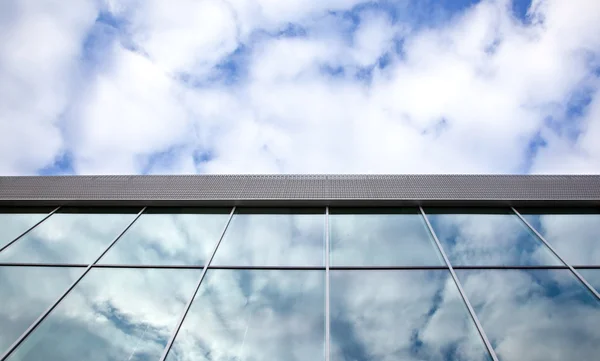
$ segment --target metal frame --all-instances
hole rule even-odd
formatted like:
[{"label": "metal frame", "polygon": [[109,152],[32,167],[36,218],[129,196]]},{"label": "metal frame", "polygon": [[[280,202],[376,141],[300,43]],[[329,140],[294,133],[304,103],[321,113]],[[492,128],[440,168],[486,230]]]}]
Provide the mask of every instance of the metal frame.
[{"label": "metal frame", "polygon": [[92,268],[94,264],[98,262],[120,238],[134,223],[142,214],[147,209],[144,206],[123,231],[118,234],[115,238],[95,260],[90,264],[87,267],[82,273],[63,293],[53,304],[32,323],[29,327],[7,350],[0,358],[0,361],[5,361],[10,355],[23,341],[56,307],[67,295]]},{"label": "metal frame", "polygon": [[456,274],[443,248],[426,215],[422,207],[419,207],[420,211],[433,238],[445,262],[456,285],[462,299],[465,304],[486,347],[490,355],[494,361],[499,361],[497,356],[474,310],[468,299]]},{"label": "metal frame", "polygon": [[5,245],[1,247],[0,248],[0,252],[12,245],[14,243],[32,230],[48,218],[58,211],[61,207],[60,205],[59,207],[57,207],[32,226],[22,233],[17,237]]},{"label": "metal frame", "polygon": [[325,218],[325,361],[330,361],[330,239],[329,216],[329,207],[326,207]]},{"label": "metal frame", "polygon": [[576,270],[560,256],[556,250],[552,247],[538,231],[533,227],[531,225],[514,207],[511,207],[512,211],[519,217],[521,221],[525,223],[530,230],[534,232],[534,233],[563,264],[566,265],[579,281],[583,283],[588,290],[594,294],[596,298],[600,301],[600,295]]},{"label": "metal frame", "polygon": [[215,246],[211,255],[202,271],[200,278],[191,297],[188,302],[167,344],[159,361],[163,361],[166,359],[171,348],[185,319],[186,316],[189,311],[204,278],[209,266],[213,259],[215,255],[229,225],[234,215],[236,207],[233,207],[228,220],[218,241]]}]

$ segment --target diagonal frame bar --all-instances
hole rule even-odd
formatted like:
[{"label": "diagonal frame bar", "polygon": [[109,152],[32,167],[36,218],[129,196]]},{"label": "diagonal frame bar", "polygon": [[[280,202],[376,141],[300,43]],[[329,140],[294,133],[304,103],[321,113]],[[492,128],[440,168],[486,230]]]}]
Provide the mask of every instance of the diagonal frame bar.
[{"label": "diagonal frame bar", "polygon": [[592,292],[597,299],[600,300],[600,295],[574,268],[561,257],[558,253],[546,240],[514,207],[513,206],[511,209],[519,218],[546,246],[562,263],[568,267],[571,272],[575,275],[578,280],[582,282],[589,291]]},{"label": "diagonal frame bar", "polygon": [[466,306],[487,349],[490,355],[494,361],[499,361],[497,356],[474,310],[468,299],[456,274],[437,236],[430,223],[426,214],[421,206],[419,206],[420,212],[443,258],[457,287],[462,299]]},{"label": "diagonal frame bar", "polygon": [[194,291],[185,307],[183,312],[175,327],[159,361],[164,361],[167,357],[170,350],[189,311],[204,278],[209,266],[213,259],[234,215],[236,208],[237,207],[233,207],[231,211],[222,233],[214,248],[210,257],[206,262]]},{"label": "diagonal frame bar", "polygon": [[143,213],[147,209],[144,206],[140,211],[121,233],[119,233],[115,238],[97,258],[91,263],[87,267],[83,272],[58,298],[53,304],[32,323],[29,327],[8,349],[0,358],[0,361],[5,361],[10,355],[34,330],[57,306],[67,295],[81,280],[91,269],[108,251],[121,237],[136,221]]},{"label": "diagonal frame bar", "polygon": [[59,206],[46,215],[40,220],[24,232],[14,239],[5,245],[1,247],[0,248],[0,252],[7,248],[35,228],[59,210],[61,207]]}]

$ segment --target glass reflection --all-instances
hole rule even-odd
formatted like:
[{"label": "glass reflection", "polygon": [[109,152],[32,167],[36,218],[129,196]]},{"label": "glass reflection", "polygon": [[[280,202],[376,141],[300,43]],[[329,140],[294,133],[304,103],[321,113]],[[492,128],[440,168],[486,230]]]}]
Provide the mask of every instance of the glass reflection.
[{"label": "glass reflection", "polygon": [[214,208],[160,208],[147,210],[127,231],[107,253],[101,260],[101,264],[134,264],[157,265],[202,265],[207,261],[223,231],[229,215],[230,209]]},{"label": "glass reflection", "polygon": [[600,303],[569,270],[458,270],[457,273],[468,297],[476,312],[480,321],[498,356],[501,361],[530,361],[597,360],[600,341]]},{"label": "glass reflection", "polygon": [[263,208],[245,209],[241,208],[236,211],[213,260],[212,265],[269,266],[324,266],[324,236],[325,222],[324,209],[279,208],[275,209]]},{"label": "glass reflection", "polygon": [[38,226],[0,253],[0,262],[50,263],[92,263],[104,250],[125,228],[134,218],[139,209],[119,208],[115,209],[93,208],[64,208],[55,213]]},{"label": "glass reflection", "polygon": [[332,270],[330,274],[331,357],[331,361],[421,360],[433,361],[454,360],[491,360],[483,342],[448,271],[444,270],[346,271],[336,271]]},{"label": "glass reflection", "polygon": [[578,269],[577,271],[596,291],[600,293],[600,269]]},{"label": "glass reflection", "polygon": [[70,286],[83,271],[83,268],[52,267],[34,267],[6,266],[0,268],[0,298],[2,306],[0,310],[0,355],[4,353],[35,320]]},{"label": "glass reflection", "polygon": [[354,209],[330,209],[330,232],[331,266],[444,266],[443,261],[420,213],[415,209],[379,209],[358,208]]},{"label": "glass reflection", "polygon": [[597,210],[580,208],[576,209],[554,208],[550,209],[528,208],[518,210],[529,223],[536,229],[567,263],[574,265],[600,265],[600,215]]},{"label": "glass reflection", "polygon": [[324,271],[260,270],[209,270],[204,280],[188,314],[168,355],[167,361],[203,360],[208,361],[236,360],[251,361],[259,360],[316,361],[324,359]]},{"label": "glass reflection", "polygon": [[445,208],[426,209],[427,215],[438,238],[452,265],[457,266],[492,266],[496,265],[509,266],[540,265],[563,265],[522,221],[509,209],[474,208],[469,209]]},{"label": "glass reflection", "polygon": [[158,360],[187,302],[191,296],[201,271],[180,269],[92,269],[83,279],[50,314],[6,360],[33,361],[60,360],[64,361],[129,360]]},{"label": "glass reflection", "polygon": [[0,208],[0,249],[12,241],[30,228],[46,216],[53,209],[39,208]]}]

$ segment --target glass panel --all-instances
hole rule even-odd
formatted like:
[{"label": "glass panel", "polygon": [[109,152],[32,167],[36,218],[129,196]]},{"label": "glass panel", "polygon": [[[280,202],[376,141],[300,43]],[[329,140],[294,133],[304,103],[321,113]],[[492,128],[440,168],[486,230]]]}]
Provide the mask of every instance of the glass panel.
[{"label": "glass panel", "polygon": [[462,360],[491,360],[483,342],[448,271],[443,270],[343,271],[332,270],[330,274],[331,296],[330,314],[331,324],[331,361],[421,360],[425,361]]},{"label": "glass panel", "polygon": [[598,292],[600,292],[600,269],[578,269],[577,272]]},{"label": "glass panel", "polygon": [[468,209],[452,208],[435,208],[426,210],[427,215],[438,238],[452,265],[457,266],[501,266],[548,265],[563,265],[522,221],[509,209],[472,208]]},{"label": "glass panel", "polygon": [[201,270],[173,269],[108,269],[92,269],[68,295],[10,356],[7,360],[14,361],[38,361],[54,360],[69,361],[92,360],[155,360],[159,359],[187,302],[192,295],[194,287],[200,276]]},{"label": "glass panel", "polygon": [[92,263],[104,250],[125,228],[134,218],[139,209],[117,208],[113,209],[95,208],[65,208],[60,210],[6,249],[0,253],[0,262],[51,263]]},{"label": "glass panel", "polygon": [[324,360],[324,303],[325,271],[259,270],[209,270],[187,316],[169,353],[166,361],[211,360],[232,360],[249,361],[260,360],[313,361]]},{"label": "glass panel", "polygon": [[220,208],[158,208],[147,210],[117,242],[99,262],[103,264],[134,264],[157,265],[202,265],[207,261],[223,231],[231,210]]},{"label": "glass panel", "polygon": [[331,266],[444,266],[443,261],[420,213],[415,209],[381,209],[356,208],[352,209],[330,209],[331,255]]},{"label": "glass panel", "polygon": [[590,209],[568,209],[560,208],[548,209],[531,208],[518,210],[529,223],[536,229],[567,263],[574,265],[600,265],[600,215],[596,210]]},{"label": "glass panel", "polygon": [[49,213],[53,209],[37,208],[4,208],[0,208],[0,249],[15,239],[38,222]]},{"label": "glass panel", "polygon": [[83,268],[52,267],[26,267],[14,266],[12,267],[0,267],[0,298],[2,306],[0,310],[0,355],[4,353],[35,320],[70,286],[83,271]]},{"label": "glass panel", "polygon": [[600,342],[600,303],[586,287],[568,270],[458,270],[457,273],[468,297],[488,337],[501,361],[551,361],[574,360],[589,361],[598,359],[598,346]]},{"label": "glass panel", "polygon": [[213,260],[212,265],[265,266],[324,266],[324,236],[325,222],[324,209],[311,209],[287,208],[269,209],[265,208],[245,209],[241,208],[236,211]]}]

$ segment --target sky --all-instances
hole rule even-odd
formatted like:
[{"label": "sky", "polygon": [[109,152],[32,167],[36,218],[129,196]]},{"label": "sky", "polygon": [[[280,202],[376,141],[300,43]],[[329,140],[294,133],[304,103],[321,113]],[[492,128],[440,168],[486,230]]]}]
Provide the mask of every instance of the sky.
[{"label": "sky", "polygon": [[379,0],[45,0],[5,0],[0,3],[0,175],[119,174],[320,173],[600,173],[600,157],[600,3],[596,0]]}]

